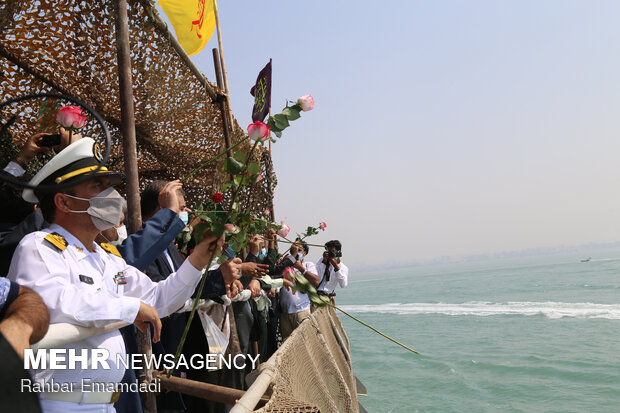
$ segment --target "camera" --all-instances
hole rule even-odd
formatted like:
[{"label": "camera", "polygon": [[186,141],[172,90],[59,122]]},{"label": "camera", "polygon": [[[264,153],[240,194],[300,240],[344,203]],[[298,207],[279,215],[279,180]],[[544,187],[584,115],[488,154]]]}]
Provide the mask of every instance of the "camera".
[{"label": "camera", "polygon": [[338,258],[342,257],[342,255],[341,251],[330,250],[326,250],[328,251],[328,255],[330,259]]},{"label": "camera", "polygon": [[43,147],[51,147],[59,145],[61,142],[61,135],[59,134],[50,134],[42,137],[40,142],[36,146]]}]

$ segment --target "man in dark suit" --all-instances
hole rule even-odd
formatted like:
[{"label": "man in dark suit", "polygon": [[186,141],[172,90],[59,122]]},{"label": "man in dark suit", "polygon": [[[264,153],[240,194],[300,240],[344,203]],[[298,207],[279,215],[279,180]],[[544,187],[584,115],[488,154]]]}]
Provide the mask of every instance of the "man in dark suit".
[{"label": "man in dark suit", "polygon": [[[167,354],[174,354],[180,342],[188,317],[188,313],[174,313],[162,320],[161,341],[153,346],[154,353]],[[175,245],[172,241],[157,258],[146,268],[145,273],[155,282],[163,281],[181,265],[184,261]],[[205,411],[202,404],[207,404],[207,410],[213,408],[213,405],[201,399],[188,399],[175,392],[168,392],[158,396],[158,412],[183,412],[187,410],[183,400],[189,400],[188,411],[200,410]],[[141,198],[141,207],[143,219],[148,222],[152,216],[158,212],[167,198],[159,196],[167,182],[161,181],[155,181],[146,186]],[[196,353],[203,354],[208,353],[208,344],[199,317],[194,317],[183,352],[187,355]],[[210,285],[216,277],[211,277],[211,272],[226,271],[230,265],[238,265],[236,261],[223,264],[219,269],[209,272],[204,290],[200,298],[218,299],[222,295],[226,295],[226,287],[222,285],[218,286]],[[176,210],[179,214],[190,211],[186,206],[183,190],[180,183],[171,189],[178,191],[170,196],[178,200]],[[203,371],[194,376],[192,370],[187,372],[189,379],[202,379]],[[209,378],[210,382],[217,383],[219,372],[213,372]],[[194,401],[201,406],[194,409]]]}]

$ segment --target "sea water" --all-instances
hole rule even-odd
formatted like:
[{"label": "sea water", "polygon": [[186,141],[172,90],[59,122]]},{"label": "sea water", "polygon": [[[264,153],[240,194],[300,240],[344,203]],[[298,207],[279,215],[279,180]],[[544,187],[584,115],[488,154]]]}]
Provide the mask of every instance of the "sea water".
[{"label": "sea water", "polygon": [[[351,343],[354,373],[368,388],[368,397],[359,396],[359,401],[370,412],[620,412],[620,250],[589,252],[587,256],[567,254],[425,266],[358,273],[351,271],[348,288],[337,290],[337,305],[380,330],[418,351],[420,355],[411,353],[339,313]],[[588,262],[579,262],[590,254],[593,258]]]}]

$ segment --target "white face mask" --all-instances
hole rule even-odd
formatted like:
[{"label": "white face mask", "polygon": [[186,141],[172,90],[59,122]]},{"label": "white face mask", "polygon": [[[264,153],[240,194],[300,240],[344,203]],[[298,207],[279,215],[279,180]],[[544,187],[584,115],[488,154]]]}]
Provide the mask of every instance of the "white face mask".
[{"label": "white face mask", "polygon": [[123,225],[115,228],[118,236],[118,240],[110,242],[110,244],[117,246],[122,244],[124,240],[126,240],[128,236],[127,233],[126,227],[127,226]]},{"label": "white face mask", "polygon": [[187,225],[189,221],[188,211],[182,211],[179,213],[179,217],[184,224]]},{"label": "white face mask", "polygon": [[96,228],[102,231],[119,225],[120,223],[124,201],[123,197],[113,188],[109,187],[90,199],[73,196],[68,194],[63,194],[69,197],[76,199],[88,201],[90,205],[87,210],[82,211],[68,210],[74,213],[86,213],[90,216],[92,221]]}]

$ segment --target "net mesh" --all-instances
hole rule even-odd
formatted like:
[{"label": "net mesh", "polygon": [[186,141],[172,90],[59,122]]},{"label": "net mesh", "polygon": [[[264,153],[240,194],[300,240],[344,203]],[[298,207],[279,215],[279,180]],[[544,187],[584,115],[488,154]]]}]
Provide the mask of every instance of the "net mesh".
[{"label": "net mesh", "polygon": [[268,361],[259,367],[258,374],[266,370],[270,370],[275,373],[270,388],[272,393],[269,402],[256,412],[358,412],[356,382],[353,374],[349,343],[345,330],[332,307],[325,307],[316,310],[301,324]]},{"label": "net mesh", "polygon": [[[32,93],[61,93],[80,99],[95,109],[106,121],[112,137],[110,164],[114,170],[124,169],[120,131],[120,98],[118,80],[114,2],[106,1],[37,0],[31,1],[0,0],[0,88],[2,101]],[[154,179],[170,180],[181,178],[225,148],[220,106],[211,99],[204,87],[175,51],[168,38],[169,32],[161,30],[152,23],[154,10],[148,1],[129,1],[128,11],[138,162],[141,188]],[[55,127],[53,122],[43,122],[50,114],[51,108],[71,103],[47,99],[19,103],[3,110],[0,118],[4,124],[13,115],[19,115],[18,120],[0,140],[0,162],[5,165],[26,140],[37,131],[48,131]],[[259,145],[252,158],[263,168],[263,180],[247,189],[240,206],[244,209],[257,213],[271,207],[276,179],[268,150]],[[196,205],[218,190],[229,178],[223,169],[224,156],[192,177],[184,186],[188,205]],[[105,140],[98,124],[90,116],[80,133],[94,138],[103,147]],[[232,124],[231,141],[234,146],[245,134],[236,121]],[[29,173],[35,173],[49,158],[43,157],[32,163]],[[246,142],[237,147],[249,153],[250,143]]]}]

